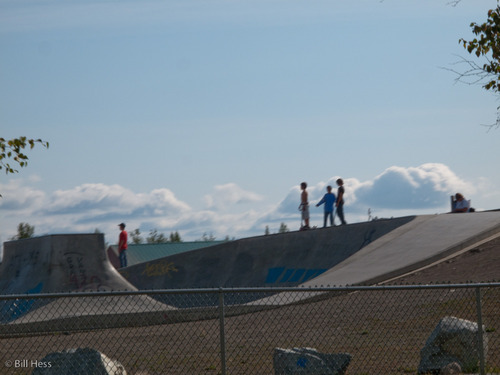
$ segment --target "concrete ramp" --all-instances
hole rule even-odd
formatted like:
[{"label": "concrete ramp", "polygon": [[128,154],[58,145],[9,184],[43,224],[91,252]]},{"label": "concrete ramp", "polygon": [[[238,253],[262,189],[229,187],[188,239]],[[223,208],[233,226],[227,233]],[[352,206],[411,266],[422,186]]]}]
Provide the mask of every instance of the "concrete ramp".
[{"label": "concrete ramp", "polygon": [[50,235],[15,241],[5,242],[3,261],[0,266],[0,294],[22,294],[79,291],[136,290],[136,288],[124,279],[119,274],[109,262],[106,256],[103,234],[83,234],[69,235]]},{"label": "concrete ramp", "polygon": [[500,211],[492,211],[462,214],[448,214],[420,216],[368,245],[355,254],[316,278],[302,284],[303,286],[373,284],[393,278],[418,269],[457,253],[466,248],[489,238],[500,235]]},{"label": "concrete ramp", "polygon": [[[4,243],[4,255],[0,270],[0,295],[18,295],[65,292],[108,291],[133,291],[138,290],[120,275],[110,263],[106,257],[103,234],[75,234],[71,235],[51,235]],[[142,309],[158,311],[173,309],[146,296],[130,296],[127,305],[118,305],[114,297],[104,297],[79,299],[78,308],[68,309],[70,299],[29,299],[23,298],[6,300],[0,303],[0,323],[13,322],[20,324],[28,322],[35,324],[64,318],[71,325],[71,317],[102,316],[108,314],[130,314]]]},{"label": "concrete ramp", "polygon": [[[119,272],[139,289],[182,289],[187,288],[242,287],[335,286],[373,284],[415,270],[500,233],[500,211],[474,213],[429,215],[380,220],[337,227],[248,238],[160,259],[124,269]],[[254,302],[262,303],[262,296],[247,293],[245,301],[226,301],[230,303]],[[169,300],[165,303],[179,307],[191,307],[180,300]],[[197,305],[217,304],[215,296],[212,301],[199,299]]]},{"label": "concrete ramp", "polygon": [[200,288],[236,287],[295,286],[317,277],[356,253],[361,249],[399,227],[413,221],[415,217],[407,217],[354,224],[346,226],[270,235],[242,239],[167,257],[125,268],[119,271],[128,281],[139,289],[177,289]]},{"label": "concrete ramp", "polygon": [[[500,236],[500,211],[491,211],[475,213],[430,215],[419,216],[410,222],[397,228],[384,236],[373,242],[318,277],[301,284],[304,287],[327,286],[373,285],[421,268],[459,253],[496,237]],[[303,302],[308,299],[317,298],[322,294],[286,292],[254,300],[249,305],[262,307],[276,305],[282,305],[284,300],[288,303]]]}]

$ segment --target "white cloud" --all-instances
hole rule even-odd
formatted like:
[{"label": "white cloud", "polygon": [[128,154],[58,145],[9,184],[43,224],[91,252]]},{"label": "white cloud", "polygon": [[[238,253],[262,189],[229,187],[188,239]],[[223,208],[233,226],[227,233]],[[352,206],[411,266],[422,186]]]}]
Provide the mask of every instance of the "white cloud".
[{"label": "white cloud", "polygon": [[79,212],[88,212],[96,215],[100,215],[111,211],[128,216],[132,214],[157,216],[175,212],[190,211],[190,207],[185,203],[178,200],[175,196],[173,192],[166,188],[152,190],[150,193],[142,194],[137,194],[119,185],[91,184],[86,184],[67,190],[59,190],[53,193],[50,199],[50,204],[46,211],[50,214],[63,214]]},{"label": "white cloud", "polygon": [[416,167],[405,168],[394,166],[387,169],[372,180],[358,185],[354,192],[356,198],[355,203],[361,206],[399,210],[404,209],[441,208],[448,204],[450,195],[458,191],[467,195],[475,192],[474,188],[465,181],[461,179],[445,165],[436,163],[429,163]]},{"label": "white cloud", "polygon": [[90,211],[93,210],[102,211],[114,207],[122,210],[125,205],[128,206],[135,201],[134,195],[126,189],[118,185],[90,184],[84,184],[68,190],[58,190],[53,193],[51,197],[51,203],[47,211],[54,214],[62,214],[72,212],[78,212],[82,210]]},{"label": "white cloud", "polygon": [[155,189],[148,193],[135,193],[119,185],[93,184],[85,184],[66,190],[58,190],[48,195],[29,186],[31,181],[18,180],[18,182],[0,186],[5,199],[0,200],[0,208],[12,211],[9,222],[14,225],[2,225],[5,218],[0,219],[2,239],[5,240],[15,235],[18,222],[27,222],[35,227],[36,234],[79,232],[93,232],[96,228],[110,235],[113,243],[118,222],[126,222],[128,229],[140,228],[145,236],[152,228],[167,232],[178,230],[188,235],[190,239],[200,238],[203,233],[215,233],[218,238],[248,231],[259,216],[254,210],[245,210],[240,213],[233,212],[235,207],[260,201],[262,197],[255,193],[243,189],[233,183],[215,186],[212,193],[205,198],[212,204],[206,210],[194,210],[186,203],[178,199],[171,190],[164,188]]},{"label": "white cloud", "polygon": [[190,206],[176,198],[173,192],[168,189],[164,188],[162,189],[157,189],[153,190],[150,194],[145,196],[142,194],[143,202],[140,203],[146,203],[146,206],[150,206],[154,211],[155,215],[168,215],[173,213],[176,214],[182,212],[186,212],[190,211]]},{"label": "white cloud", "polygon": [[36,233],[79,232],[92,231],[96,229],[106,232],[115,230],[118,223],[123,221],[130,222],[138,226],[145,221],[152,221],[164,227],[177,222],[178,217],[191,211],[189,205],[177,199],[172,191],[164,188],[152,190],[148,193],[135,193],[119,185],[91,184],[85,184],[66,190],[58,190],[49,195],[29,186],[29,182],[18,180],[8,184],[0,186],[4,198],[0,200],[0,208],[5,211],[9,210],[11,214],[8,221],[5,217],[1,219],[2,230],[8,233],[9,238],[15,234],[17,223],[22,222],[28,222],[35,227]]},{"label": "white cloud", "polygon": [[46,197],[45,193],[30,186],[25,186],[22,180],[19,179],[9,180],[8,184],[0,184],[0,192],[3,198],[0,198],[0,208],[3,212],[16,211],[32,211],[42,206]]},{"label": "white cloud", "polygon": [[244,190],[234,183],[226,183],[228,184],[218,185],[214,187],[214,191],[210,194],[205,195],[205,202],[208,208],[216,210],[227,209],[235,205],[257,202],[263,199],[259,194]]}]

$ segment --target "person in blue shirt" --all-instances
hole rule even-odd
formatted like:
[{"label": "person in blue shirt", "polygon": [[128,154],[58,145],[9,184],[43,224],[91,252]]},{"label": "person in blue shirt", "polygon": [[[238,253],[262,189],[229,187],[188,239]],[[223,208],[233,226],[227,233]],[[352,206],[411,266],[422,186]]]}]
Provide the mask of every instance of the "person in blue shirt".
[{"label": "person in blue shirt", "polygon": [[327,186],[327,192],[323,197],[316,205],[316,207],[318,207],[323,204],[324,204],[324,223],[323,227],[324,229],[327,225],[327,220],[329,216],[330,219],[330,225],[334,226],[334,219],[333,214],[334,208],[333,208],[336,201],[336,197],[332,192],[332,188],[331,186]]}]

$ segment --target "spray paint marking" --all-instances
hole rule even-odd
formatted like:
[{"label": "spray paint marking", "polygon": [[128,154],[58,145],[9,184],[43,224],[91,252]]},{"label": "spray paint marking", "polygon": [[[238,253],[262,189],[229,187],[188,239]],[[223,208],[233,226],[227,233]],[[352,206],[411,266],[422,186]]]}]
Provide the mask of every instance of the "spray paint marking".
[{"label": "spray paint marking", "polygon": [[171,278],[172,276],[171,272],[178,272],[178,270],[173,262],[163,261],[156,263],[147,263],[144,270],[141,274],[150,277],[154,277],[166,275]]},{"label": "spray paint marking", "polygon": [[293,283],[302,283],[307,281],[318,276],[328,269],[307,269],[301,268],[297,269],[293,269],[282,267],[276,267],[274,268],[269,268],[268,273],[266,279],[266,284]]}]

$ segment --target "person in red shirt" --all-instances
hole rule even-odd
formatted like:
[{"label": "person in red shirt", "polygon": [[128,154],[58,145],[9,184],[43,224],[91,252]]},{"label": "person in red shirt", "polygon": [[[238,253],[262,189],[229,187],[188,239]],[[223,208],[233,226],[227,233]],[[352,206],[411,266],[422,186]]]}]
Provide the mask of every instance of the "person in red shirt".
[{"label": "person in red shirt", "polygon": [[128,239],[128,235],[126,231],[125,230],[125,225],[126,224],[123,223],[119,224],[119,226],[121,231],[119,237],[118,247],[120,263],[120,268],[128,267],[127,266],[127,260],[126,251],[128,247],[127,243]]}]

